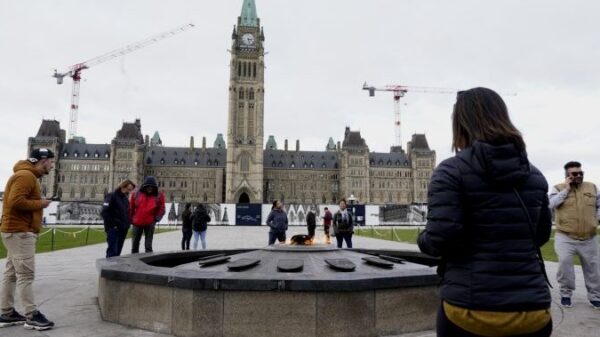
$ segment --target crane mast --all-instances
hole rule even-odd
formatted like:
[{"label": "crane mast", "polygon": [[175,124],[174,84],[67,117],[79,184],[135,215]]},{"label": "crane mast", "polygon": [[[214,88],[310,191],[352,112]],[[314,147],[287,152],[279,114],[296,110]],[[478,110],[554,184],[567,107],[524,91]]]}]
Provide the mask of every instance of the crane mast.
[{"label": "crane mast", "polygon": [[91,67],[138,50],[145,47],[170,37],[194,27],[194,24],[190,23],[171,30],[160,33],[145,39],[114,50],[88,60],[71,66],[65,72],[59,72],[55,69],[53,76],[59,85],[63,83],[64,77],[71,77],[73,80],[73,84],[71,96],[69,127],[69,136],[71,139],[77,136],[78,115],[79,105],[80,90],[81,72]]}]

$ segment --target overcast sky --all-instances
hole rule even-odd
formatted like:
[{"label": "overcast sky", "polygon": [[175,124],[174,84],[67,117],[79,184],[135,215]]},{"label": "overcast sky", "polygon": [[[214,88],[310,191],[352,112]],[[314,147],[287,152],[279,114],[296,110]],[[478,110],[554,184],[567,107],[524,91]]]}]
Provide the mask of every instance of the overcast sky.
[{"label": "overcast sky", "polygon": [[[392,95],[382,92],[371,98],[361,88],[364,81],[374,85],[396,84],[463,89],[483,85],[505,93],[516,92],[516,96],[505,97],[512,119],[524,135],[531,161],[543,171],[551,185],[563,180],[562,165],[569,160],[582,161],[587,180],[600,184],[599,128],[600,96],[600,1],[514,0],[491,1],[475,0],[434,1],[416,0],[256,0],[257,10],[266,35],[265,136],[274,135],[281,149],[286,138],[293,144],[300,138],[302,150],[323,150],[330,136],[341,141],[345,126],[360,130],[371,151],[386,152],[394,140]],[[226,134],[228,105],[229,53],[232,29],[241,10],[243,0],[198,1],[116,0],[88,1],[74,0],[52,1],[0,0],[0,111],[2,118],[0,133],[0,186],[2,190],[16,161],[26,157],[27,138],[35,135],[43,118],[59,120],[63,128],[68,130],[71,78],[59,87],[51,76],[54,68],[65,71],[69,66],[155,34],[193,21],[195,28],[132,53],[86,70],[82,79],[78,131],[90,143],[110,143],[123,122],[141,118],[144,135],[158,130],[165,146],[188,146],[191,135],[199,146],[203,135],[211,145],[218,133]],[[452,155],[450,116],[455,97],[450,94],[408,92],[402,103],[403,143],[414,133],[426,133],[430,147],[436,150],[438,162]]]}]

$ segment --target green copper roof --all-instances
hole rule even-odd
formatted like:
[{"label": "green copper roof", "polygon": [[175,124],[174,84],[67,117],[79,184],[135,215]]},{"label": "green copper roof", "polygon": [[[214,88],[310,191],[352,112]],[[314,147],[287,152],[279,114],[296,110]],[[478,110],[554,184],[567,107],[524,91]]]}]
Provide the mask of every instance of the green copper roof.
[{"label": "green copper roof", "polygon": [[216,138],[214,142],[214,148],[225,148],[225,142],[223,136],[223,135],[224,134],[218,133]]},{"label": "green copper roof", "polygon": [[336,150],[336,146],[332,137],[330,137],[327,145],[326,146],[326,150],[329,151],[334,151]]},{"label": "green copper roof", "polygon": [[266,149],[269,150],[277,150],[277,144],[273,135],[269,135],[268,141],[267,141],[266,145]]},{"label": "green copper roof", "polygon": [[254,0],[244,0],[242,9],[241,14],[241,26],[258,27],[258,24],[256,6]]}]

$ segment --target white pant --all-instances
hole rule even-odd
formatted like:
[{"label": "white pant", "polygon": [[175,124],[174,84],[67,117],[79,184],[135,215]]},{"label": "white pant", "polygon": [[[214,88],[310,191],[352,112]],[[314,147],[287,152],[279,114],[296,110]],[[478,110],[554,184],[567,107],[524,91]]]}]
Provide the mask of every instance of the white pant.
[{"label": "white pant", "polygon": [[587,240],[579,240],[573,239],[562,233],[556,231],[555,238],[555,250],[558,256],[559,262],[557,276],[557,280],[561,296],[570,298],[575,287],[575,276],[573,262],[574,255],[578,255],[581,261],[584,279],[589,301],[600,301],[600,272],[599,268],[600,262],[598,251],[597,235]]}]

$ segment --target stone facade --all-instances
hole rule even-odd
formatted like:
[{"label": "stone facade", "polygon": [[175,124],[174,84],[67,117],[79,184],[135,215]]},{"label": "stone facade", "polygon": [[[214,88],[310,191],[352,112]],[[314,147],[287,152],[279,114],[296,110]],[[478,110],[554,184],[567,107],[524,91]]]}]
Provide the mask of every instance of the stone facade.
[{"label": "stone facade", "polygon": [[388,153],[372,152],[358,131],[352,131],[347,127],[341,142],[336,143],[330,137],[324,147],[326,151],[300,151],[300,141],[296,141],[295,149],[289,149],[287,139],[283,149],[278,149],[277,142],[272,135],[264,145],[264,35],[253,1],[246,2],[232,34],[227,141],[219,133],[212,147],[207,147],[205,137],[200,147],[196,147],[192,136],[188,147],[166,147],[156,131],[151,139],[143,136],[140,119],[123,125],[109,144],[87,144],[82,137],[67,141],[58,121],[43,120],[37,135],[29,138],[28,149],[46,147],[57,153],[56,170],[41,180],[43,194],[47,197],[56,196],[63,201],[101,201],[106,193],[114,189],[122,179],[128,178],[139,184],[147,174],[156,177],[169,202],[238,203],[270,203],[276,198],[287,203],[310,204],[334,204],[344,197],[354,196],[359,203],[380,204],[426,204],[428,181],[436,163],[435,151],[431,150],[423,133],[413,135],[405,150],[399,146],[392,147]]}]

